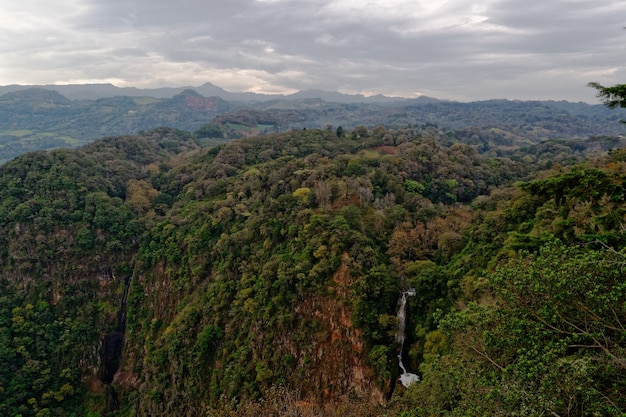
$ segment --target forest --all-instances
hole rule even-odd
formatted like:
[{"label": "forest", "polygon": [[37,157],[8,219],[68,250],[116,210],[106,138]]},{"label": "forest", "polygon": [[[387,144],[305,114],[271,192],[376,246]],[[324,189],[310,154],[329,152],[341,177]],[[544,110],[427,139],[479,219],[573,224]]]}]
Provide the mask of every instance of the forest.
[{"label": "forest", "polygon": [[464,130],[463,137],[474,144],[490,144],[494,142],[512,148],[534,144],[547,140],[570,139],[584,139],[590,136],[620,136],[623,132],[618,122],[620,116],[619,111],[612,111],[599,104],[575,103],[548,101],[524,101],[492,100],[466,103],[438,100],[426,97],[414,99],[371,98],[316,92],[326,99],[312,97],[304,93],[288,97],[238,96],[210,87],[183,90],[170,96],[162,96],[163,91],[114,89],[115,96],[97,96],[97,90],[108,90],[106,85],[22,87],[10,92],[0,86],[0,143],[0,164],[28,152],[64,148],[78,148],[104,137],[136,134],[165,126],[192,132],[203,146],[216,145],[233,139],[312,128],[324,129],[328,126],[339,126],[351,130],[359,126],[384,126],[389,129],[436,127],[449,134]]},{"label": "forest", "polygon": [[[482,416],[487,415],[620,416],[626,414],[626,283],[623,279],[626,262],[626,150],[623,136],[603,134],[532,141],[496,129],[442,128],[431,122],[402,127],[366,126],[297,129],[208,145],[202,132],[216,132],[208,125],[193,132],[162,127],[131,135],[106,137],[79,148],[29,152],[0,166],[0,414],[20,416],[383,416]],[[397,340],[399,301],[409,288],[416,294],[407,298],[406,339],[402,352]],[[421,380],[405,387],[399,383],[398,355]]]}]

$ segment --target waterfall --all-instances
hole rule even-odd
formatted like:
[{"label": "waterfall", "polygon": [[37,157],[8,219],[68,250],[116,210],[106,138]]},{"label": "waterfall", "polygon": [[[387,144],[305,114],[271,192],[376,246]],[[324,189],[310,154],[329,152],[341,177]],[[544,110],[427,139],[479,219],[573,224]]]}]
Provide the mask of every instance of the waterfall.
[{"label": "waterfall", "polygon": [[406,336],[405,337],[406,321],[406,305],[408,296],[415,296],[415,289],[410,289],[401,293],[400,306],[397,314],[398,322],[397,341],[400,346],[400,349],[398,355],[399,367],[401,368],[402,372],[399,379],[404,387],[408,387],[413,383],[419,381],[419,376],[415,374],[407,372],[407,370],[403,362],[404,344]]}]

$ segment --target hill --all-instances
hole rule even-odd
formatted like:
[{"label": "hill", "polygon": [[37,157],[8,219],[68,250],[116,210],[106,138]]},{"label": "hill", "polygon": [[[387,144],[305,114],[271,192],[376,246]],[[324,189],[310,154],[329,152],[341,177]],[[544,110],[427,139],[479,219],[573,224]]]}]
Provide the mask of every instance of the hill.
[{"label": "hill", "polygon": [[42,89],[26,89],[0,96],[0,122],[2,127],[0,133],[0,162],[4,162],[16,156],[29,151],[62,148],[74,148],[84,145],[102,137],[130,134],[165,126],[195,130],[205,124],[218,114],[231,110],[233,106],[218,98],[205,98],[192,91],[185,91],[170,99],[160,100],[148,97],[124,97],[120,96],[95,100],[69,100],[58,93]]},{"label": "hill", "polygon": [[403,101],[404,99],[380,95],[369,97],[358,94],[354,95],[320,90],[307,90],[288,95],[273,94],[235,93],[227,91],[211,83],[208,82],[200,86],[154,88],[117,87],[111,84],[80,84],[58,85],[14,85],[0,86],[0,95],[35,88],[43,89],[60,93],[72,100],[94,100],[119,96],[140,97],[152,97],[162,99],[171,98],[187,90],[191,90],[208,97],[219,97],[225,100],[241,102],[258,102],[285,99],[320,98],[326,101],[351,103],[372,102],[386,102]]},{"label": "hill", "polygon": [[[217,147],[201,147],[189,132],[167,128],[98,140],[80,149],[28,153],[0,166],[0,414],[29,416],[276,415],[289,412],[299,415],[489,415],[521,412],[618,415],[626,406],[622,373],[624,291],[621,282],[626,167],[622,149],[600,150],[621,144],[617,138],[580,139],[575,147],[552,142],[550,150],[561,163],[550,168],[542,156],[543,143],[516,150],[508,157],[489,155],[434,128],[390,130],[359,127],[352,130],[308,129],[235,140]],[[405,388],[399,382],[398,354],[410,372],[419,374],[422,381]],[[177,99],[204,108],[220,103],[188,94]]]},{"label": "hill", "polygon": [[[582,139],[592,136],[624,134],[624,127],[614,122],[624,116],[598,105],[558,102],[521,102],[501,100],[470,103],[445,102],[421,97],[415,100],[373,99],[314,91],[295,94],[286,98],[269,97],[252,101],[237,101],[217,87],[206,85],[195,90],[170,89],[166,91],[156,90],[120,89],[107,85],[49,86],[34,88],[11,86],[12,90],[0,97],[0,164],[28,151],[79,147],[102,137],[137,133],[160,127],[169,127],[198,133],[199,142],[205,144],[264,133],[283,132],[295,129],[337,127],[352,129],[360,125],[371,128],[381,126],[389,129],[406,128],[422,129],[434,127],[466,143],[496,149],[506,150],[554,139]],[[85,99],[92,90],[106,96],[98,99]]]}]

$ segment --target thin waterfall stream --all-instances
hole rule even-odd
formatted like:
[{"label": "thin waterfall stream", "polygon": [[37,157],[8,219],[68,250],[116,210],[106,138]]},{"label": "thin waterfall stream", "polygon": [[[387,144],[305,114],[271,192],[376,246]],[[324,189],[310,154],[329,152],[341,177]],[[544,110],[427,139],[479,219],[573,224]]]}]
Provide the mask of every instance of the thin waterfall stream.
[{"label": "thin waterfall stream", "polygon": [[408,296],[415,296],[415,289],[410,289],[402,292],[399,309],[397,314],[398,322],[397,341],[400,345],[400,348],[398,356],[399,363],[402,373],[399,378],[400,382],[405,388],[420,380],[419,376],[415,374],[407,372],[407,370],[403,362],[404,344],[406,337],[406,305]]}]

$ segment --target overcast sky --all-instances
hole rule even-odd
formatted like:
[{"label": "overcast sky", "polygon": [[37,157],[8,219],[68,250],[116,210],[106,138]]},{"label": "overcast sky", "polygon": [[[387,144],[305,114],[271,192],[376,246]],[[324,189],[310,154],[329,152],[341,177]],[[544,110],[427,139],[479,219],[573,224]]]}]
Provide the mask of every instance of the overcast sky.
[{"label": "overcast sky", "polygon": [[112,83],[121,87],[198,86],[208,81],[230,91],[249,91],[261,93],[288,93],[308,89],[413,97],[420,95],[463,101],[497,98],[520,99],[545,99],[596,102],[595,91],[585,86],[590,80],[609,85],[626,82],[626,0],[218,0],[13,0],[0,3],[0,85],[26,84]]}]

